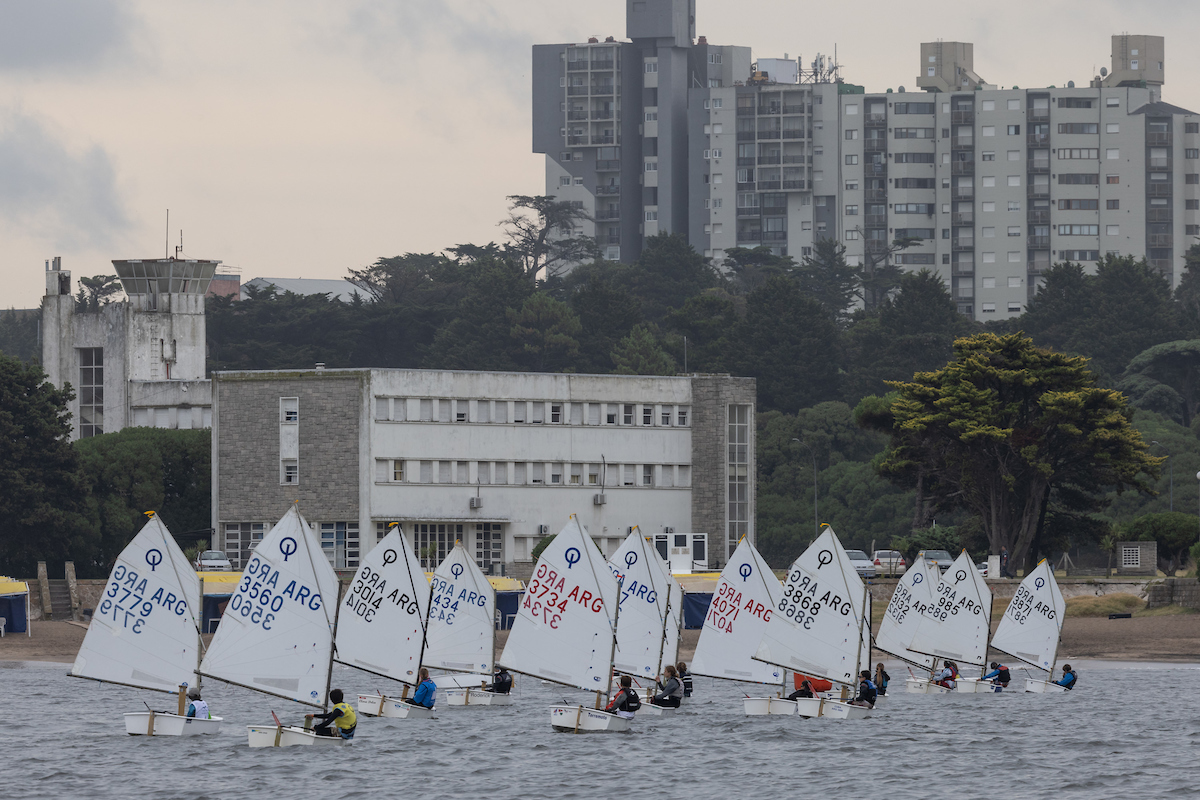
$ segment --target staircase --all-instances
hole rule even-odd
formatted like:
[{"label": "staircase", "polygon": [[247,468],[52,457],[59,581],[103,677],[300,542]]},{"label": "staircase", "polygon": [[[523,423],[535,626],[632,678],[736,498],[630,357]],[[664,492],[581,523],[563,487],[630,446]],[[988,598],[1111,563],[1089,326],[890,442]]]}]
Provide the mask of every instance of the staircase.
[{"label": "staircase", "polygon": [[70,592],[67,580],[48,580],[51,607],[50,613],[45,617],[56,620],[68,620],[73,619],[73,613]]}]

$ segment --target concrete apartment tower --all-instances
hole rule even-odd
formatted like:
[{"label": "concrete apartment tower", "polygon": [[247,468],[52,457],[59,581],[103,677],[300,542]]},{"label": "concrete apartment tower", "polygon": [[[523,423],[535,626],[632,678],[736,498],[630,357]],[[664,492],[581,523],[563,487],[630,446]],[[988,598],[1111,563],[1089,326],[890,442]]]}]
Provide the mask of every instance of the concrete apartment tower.
[{"label": "concrete apartment tower", "polygon": [[95,310],[78,311],[71,290],[71,275],[57,257],[46,263],[46,292],[42,304],[42,365],[55,386],[72,385],[77,396],[69,408],[73,416],[73,438],[85,438],[134,426],[187,429],[211,427],[211,384],[205,377],[206,334],[204,298],[219,261],[168,258],[156,260],[116,260],[112,261],[128,300],[106,304]]}]

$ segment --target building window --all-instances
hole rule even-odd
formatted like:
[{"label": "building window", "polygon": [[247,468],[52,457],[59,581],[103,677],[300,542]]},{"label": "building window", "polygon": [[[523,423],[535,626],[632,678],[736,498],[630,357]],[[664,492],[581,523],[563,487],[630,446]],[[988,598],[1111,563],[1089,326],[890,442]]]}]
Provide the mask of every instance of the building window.
[{"label": "building window", "polygon": [[850,216],[858,215],[859,211],[858,205],[845,205],[845,215]]},{"label": "building window", "polygon": [[104,378],[103,348],[80,348],[78,352],[80,368],[79,388],[80,438],[87,438],[104,433],[104,414],[103,410],[104,394],[103,386]]},{"label": "building window", "polygon": [[[1200,199],[1185,199],[1185,210],[1200,210]],[[1108,201],[1112,203],[1117,201]],[[1114,205],[1109,207],[1115,207]]]},{"label": "building window", "polygon": [[299,481],[298,470],[298,462],[294,459],[283,459],[281,462],[281,484],[286,485],[297,485]]},{"label": "building window", "polygon": [[571,464],[570,468],[569,485],[575,486],[579,486],[583,484],[582,470],[584,466],[581,464]]},{"label": "building window", "polygon": [[1200,236],[1200,225],[1185,225],[1185,231],[1186,235],[1191,236]]},{"label": "building window", "polygon": [[845,241],[856,241],[860,239],[859,231],[855,230],[849,230],[845,232]]},{"label": "building window", "polygon": [[553,423],[562,423],[562,404],[551,403],[550,422]]},{"label": "building window", "polygon": [[1122,568],[1140,568],[1140,548],[1135,546],[1133,547],[1122,547],[1121,564]]},{"label": "building window", "polygon": [[653,478],[654,469],[653,465],[642,465],[642,486],[651,487],[654,485]]},{"label": "building window", "polygon": [[562,485],[563,479],[563,464],[559,463],[551,464],[550,485]]},{"label": "building window", "polygon": [[1007,231],[1007,235],[1010,237],[1018,237],[1021,235],[1022,231],[1020,226],[1008,226]]},{"label": "building window", "polygon": [[357,569],[359,565],[359,528],[357,522],[321,522],[320,527],[322,550],[332,566],[336,569]]},{"label": "building window", "polygon": [[1106,149],[1106,158],[1109,160],[1117,160],[1120,158],[1119,149],[1115,148]]},{"label": "building window", "polygon": [[859,163],[859,159],[858,155],[851,154],[845,156],[845,165],[856,165]]},{"label": "building window", "polygon": [[662,406],[660,417],[662,426],[670,426],[672,417],[672,406]]},{"label": "building window", "polygon": [[[1098,159],[1098,148],[1057,148],[1057,159],[1064,160]],[[1109,150],[1110,154],[1116,152],[1115,150]],[[1110,155],[1110,159],[1118,157]]]},{"label": "building window", "polygon": [[995,303],[985,302],[981,304],[981,309],[982,313],[995,313]]},{"label": "building window", "polygon": [[1009,302],[1007,306],[1008,313],[1021,313],[1022,307],[1020,303]]},{"label": "building window", "polygon": [[627,487],[634,486],[634,471],[635,469],[634,465],[625,464],[627,465],[623,465],[622,476],[622,485]]},{"label": "building window", "polygon": [[1200,133],[1200,123],[1194,122],[1185,123],[1185,133],[1192,134]]},{"label": "building window", "polygon": [[653,406],[645,405],[642,408],[642,425],[653,425]]},{"label": "building window", "polygon": [[685,406],[679,406],[676,411],[677,425],[681,427],[686,427],[688,424],[688,420],[689,408]]},{"label": "building window", "polygon": [[625,404],[623,408],[623,425],[634,425],[634,406],[631,404]]},{"label": "building window", "polygon": [[1115,236],[1119,235],[1119,225],[1106,225],[1106,235],[1111,236]]},{"label": "building window", "polygon": [[1008,125],[1006,131],[1008,135],[1020,135],[1021,131],[1021,125]]},{"label": "building window", "polygon": [[1200,149],[1192,148],[1188,148],[1184,150],[1185,154],[1185,159],[1195,159],[1200,158]]},{"label": "building window", "polygon": [[425,571],[432,571],[441,563],[454,547],[456,541],[462,540],[463,524],[429,523],[414,523],[412,526],[414,551]]},{"label": "building window", "polygon": [[1022,278],[1018,276],[1008,276],[1008,288],[1021,288],[1022,284]]},{"label": "building window", "polygon": [[741,538],[749,533],[749,498],[750,462],[749,444],[750,422],[750,405],[729,405],[727,411],[727,478],[728,484],[726,557],[733,552]]},{"label": "building window", "polygon": [[476,523],[475,528],[476,539],[475,548],[475,554],[477,565],[487,574],[494,574],[497,566],[503,563],[503,528],[502,523]]}]

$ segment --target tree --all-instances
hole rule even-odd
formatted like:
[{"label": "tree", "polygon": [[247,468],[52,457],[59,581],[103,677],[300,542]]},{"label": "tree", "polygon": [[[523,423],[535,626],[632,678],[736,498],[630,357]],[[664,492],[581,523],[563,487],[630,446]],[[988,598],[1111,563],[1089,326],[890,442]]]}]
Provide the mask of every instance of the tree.
[{"label": "tree", "polygon": [[612,361],[616,367],[614,371],[618,374],[635,375],[673,375],[676,369],[674,360],[661,347],[648,326],[644,324],[638,324],[633,327],[628,336],[621,340],[612,354]]},{"label": "tree", "polygon": [[1178,307],[1184,334],[1189,337],[1200,336],[1200,243],[1193,243],[1183,255],[1185,265],[1178,284],[1174,292],[1174,300]]},{"label": "tree", "polygon": [[529,356],[523,349],[523,344],[512,337],[512,324],[508,318],[508,310],[521,308],[534,289],[520,262],[489,252],[469,254],[458,248],[459,255],[445,277],[461,285],[456,298],[425,356],[422,366],[435,369],[514,370]]},{"label": "tree", "polygon": [[1189,427],[1200,409],[1200,339],[1167,342],[1153,346],[1141,352],[1130,361],[1117,388],[1127,394],[1135,406],[1163,414]]},{"label": "tree", "polygon": [[92,277],[80,277],[76,298],[76,312],[95,312],[112,301],[117,293],[123,289],[117,275],[100,275]]},{"label": "tree", "polygon": [[1173,577],[1178,569],[1182,569],[1187,560],[1189,548],[1196,542],[1198,533],[1197,520],[1195,514],[1176,512],[1169,512],[1146,515],[1138,518],[1125,525],[1122,532],[1126,540],[1153,541],[1157,543],[1159,568],[1163,570],[1168,577]]},{"label": "tree", "polygon": [[829,317],[842,326],[847,322],[849,310],[861,295],[861,277],[859,269],[848,265],[845,257],[846,247],[833,238],[819,238],[814,242],[812,255],[804,257],[802,264],[796,271],[796,276],[803,291],[818,301]]},{"label": "tree", "polygon": [[738,311],[738,304],[745,306],[745,298],[735,298],[720,289],[712,289],[688,298],[681,307],[670,311],[664,322],[664,327],[672,334],[666,342],[676,361],[692,372],[733,372],[732,364],[737,363],[732,351],[741,317]]},{"label": "tree", "polygon": [[579,355],[576,361],[576,371],[584,373],[607,374],[613,370],[611,354],[617,345],[642,318],[640,300],[627,289],[623,277],[629,272],[627,267],[600,262],[572,270],[566,290],[566,300],[580,321]]},{"label": "tree", "polygon": [[[882,303],[899,284],[903,271],[894,261],[896,254],[913,246],[920,244],[921,240],[913,237],[895,238],[890,245],[885,245],[883,240],[866,239],[865,258],[861,280],[861,289],[865,308],[870,311]],[[863,236],[863,231],[859,228],[859,235]]]},{"label": "tree", "polygon": [[761,245],[752,249],[736,247],[727,250],[722,266],[730,275],[732,279],[731,283],[741,294],[747,294],[758,288],[767,278],[790,275],[797,266],[791,257],[776,255],[769,246]]},{"label": "tree", "polygon": [[981,519],[993,553],[1007,546],[1014,564],[1021,564],[1042,527],[1052,492],[1069,497],[1073,503],[1102,507],[1106,490],[1150,490],[1148,478],[1157,478],[1163,459],[1150,456],[1140,434],[1131,424],[1132,414],[1122,394],[1098,387],[1084,360],[1039,348],[1021,334],[1002,336],[984,333],[955,342],[955,360],[936,372],[918,373],[910,383],[895,383],[896,399],[890,404],[895,423],[891,447],[879,464],[882,473],[909,487],[921,476],[936,508],[960,508]]},{"label": "tree", "polygon": [[579,224],[590,219],[583,209],[569,201],[561,201],[552,196],[532,196],[515,195],[507,197],[510,202],[510,214],[501,224],[508,238],[506,253],[520,264],[531,285],[540,279],[547,279],[557,275],[573,264],[597,259],[600,254],[594,238],[575,235],[575,228]]},{"label": "tree", "polygon": [[10,309],[6,311],[0,311],[0,353],[4,353],[26,362],[40,361],[41,355],[38,339],[40,319],[40,311],[36,309]]},{"label": "tree", "polygon": [[68,404],[75,396],[69,385],[58,390],[49,382],[40,367],[0,354],[0,465],[0,563],[15,576],[35,575],[38,561],[57,562],[74,559],[88,564],[96,542],[83,514],[84,484],[76,451],[70,444],[71,426]]},{"label": "tree", "polygon": [[506,314],[511,325],[510,335],[522,348],[526,356],[526,362],[533,371],[568,371],[579,348],[577,337],[581,330],[581,324],[568,305],[541,293],[536,293],[527,298],[519,311],[510,308]]},{"label": "tree", "polygon": [[647,321],[661,322],[671,308],[680,308],[687,299],[721,283],[716,271],[688,242],[682,234],[661,233],[647,238],[635,269],[631,274],[632,289],[640,297]]}]

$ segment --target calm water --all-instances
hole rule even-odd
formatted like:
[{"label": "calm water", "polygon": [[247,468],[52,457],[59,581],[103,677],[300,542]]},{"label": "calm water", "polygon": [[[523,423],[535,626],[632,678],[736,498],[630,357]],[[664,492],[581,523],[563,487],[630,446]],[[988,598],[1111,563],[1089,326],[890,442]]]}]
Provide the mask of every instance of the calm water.
[{"label": "calm water", "polygon": [[[841,721],[743,717],[740,685],[697,678],[695,700],[673,719],[638,719],[631,734],[578,736],[551,732],[546,704],[587,698],[518,676],[517,703],[510,708],[448,708],[441,698],[437,719],[424,721],[362,719],[352,748],[249,750],[244,725],[269,723],[272,708],[287,722],[301,719],[301,707],[211,681],[204,696],[225,722],[220,736],[179,739],[126,736],[121,714],[150,704],[161,711],[173,707],[175,698],[68,678],[66,665],[4,662],[0,664],[0,710],[4,747],[0,778],[23,798],[231,798],[235,797],[338,798],[436,797],[493,798],[595,798],[605,797],[756,798],[1034,798],[1195,797],[1199,789],[1193,768],[1200,753],[1200,701],[1195,688],[1200,666],[1080,664],[1080,688],[1067,695],[1018,694],[928,696],[897,694],[867,721]],[[376,679],[339,666],[333,682],[348,694],[385,687]]]}]

